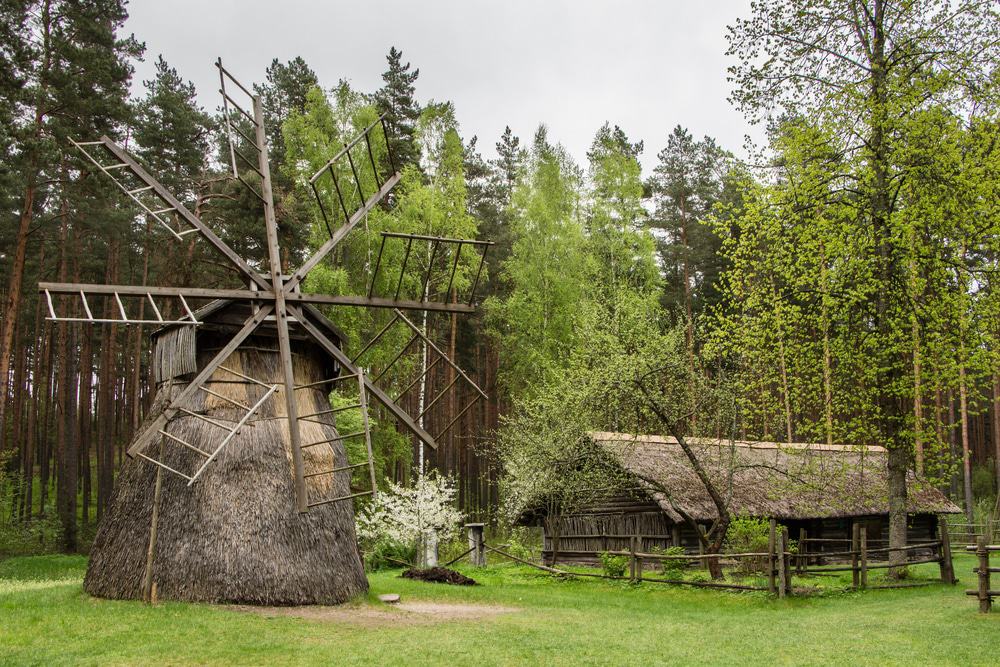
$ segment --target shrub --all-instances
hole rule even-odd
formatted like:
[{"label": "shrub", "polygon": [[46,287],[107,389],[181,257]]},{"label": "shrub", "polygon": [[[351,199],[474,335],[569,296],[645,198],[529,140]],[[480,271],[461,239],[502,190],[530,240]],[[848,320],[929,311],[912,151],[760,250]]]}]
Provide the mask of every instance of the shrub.
[{"label": "shrub", "polygon": [[417,544],[407,544],[390,539],[384,538],[372,542],[364,552],[363,557],[365,569],[370,572],[386,569],[403,567],[407,564],[411,565],[415,562],[417,554]]},{"label": "shrub", "polygon": [[[739,515],[732,520],[727,533],[724,548],[725,553],[760,553],[768,551],[769,543],[769,520],[762,518],[757,518],[745,515]],[[737,569],[740,573],[749,574],[763,571],[766,566],[766,558],[740,558]]]},{"label": "shrub", "polygon": [[610,554],[605,552],[599,556],[604,574],[610,577],[624,577],[629,561],[627,556]]},{"label": "shrub", "polygon": [[[661,559],[661,566],[665,576],[676,578],[682,576],[688,564],[686,560],[671,558]],[[668,556],[680,556],[685,554],[685,549],[681,546],[672,546],[665,549],[655,548],[651,552]]]}]

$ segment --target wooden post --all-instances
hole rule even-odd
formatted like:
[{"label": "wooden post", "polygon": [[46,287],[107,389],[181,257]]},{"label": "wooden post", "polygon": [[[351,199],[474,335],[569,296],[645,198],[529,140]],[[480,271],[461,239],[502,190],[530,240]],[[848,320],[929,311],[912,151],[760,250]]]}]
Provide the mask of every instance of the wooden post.
[{"label": "wooden post", "polygon": [[[155,585],[153,581],[153,569],[158,529],[158,518],[162,485],[162,466],[156,466],[156,474],[151,519],[150,532],[143,584],[143,600],[150,604],[155,604]],[[159,460],[163,460],[163,439],[161,436],[158,456]]]},{"label": "wooden post", "polygon": [[937,520],[938,535],[940,542],[940,572],[942,581],[946,583],[953,584],[958,583],[954,573],[954,569],[948,527],[943,515],[938,515]]},{"label": "wooden post", "polygon": [[990,581],[989,552],[987,548],[985,536],[979,536],[977,540],[977,547],[976,552],[978,559],[978,588],[979,612],[988,614],[991,610],[992,599],[990,595]]},{"label": "wooden post", "polygon": [[779,598],[784,598],[786,594],[786,587],[787,567],[788,563],[786,559],[785,552],[787,548],[787,531],[783,528],[777,535],[777,550],[778,563],[777,582]]},{"label": "wooden post", "polygon": [[631,536],[629,541],[630,561],[630,580],[634,582],[637,580],[637,571],[636,564],[637,566],[636,549],[636,536]]},{"label": "wooden post", "polygon": [[866,589],[868,583],[867,556],[867,526],[863,524],[860,527],[860,584],[862,589]]},{"label": "wooden post", "polygon": [[799,529],[798,551],[799,555],[797,559],[798,568],[797,569],[800,574],[802,574],[807,565],[805,553],[806,553],[807,535],[807,531],[804,527]]},{"label": "wooden post", "polygon": [[482,567],[486,566],[486,560],[484,542],[484,523],[467,523],[465,526],[468,532],[468,542],[470,550],[470,561],[473,566]]},{"label": "wooden post", "polygon": [[782,527],[782,544],[783,558],[785,562],[784,567],[784,573],[785,577],[783,583],[785,589],[787,594],[791,594],[792,588],[792,557],[788,553],[790,548],[789,543],[789,533],[787,527]]},{"label": "wooden post", "polygon": [[680,527],[678,524],[674,524],[671,528],[671,546],[682,546],[680,532]]},{"label": "wooden post", "polygon": [[775,560],[776,536],[776,521],[772,518],[769,522],[768,553],[768,591],[772,593],[776,592],[775,579],[775,569],[776,565]]},{"label": "wooden post", "polygon": [[852,532],[851,547],[852,557],[852,588],[857,591],[860,586],[859,567],[860,537],[860,526],[856,523],[852,521]]},{"label": "wooden post", "polygon": [[[636,576],[636,581],[641,582],[643,578],[643,558],[634,555],[635,560]],[[644,549],[643,544],[643,538],[641,535],[637,535],[635,539],[636,543],[633,552],[643,553]]]},{"label": "wooden post", "polygon": [[[705,527],[701,524],[696,524],[700,534],[698,541],[698,553],[701,555],[705,553],[704,542],[703,538],[706,532]],[[699,559],[700,566],[705,569],[708,569],[708,558]]]}]

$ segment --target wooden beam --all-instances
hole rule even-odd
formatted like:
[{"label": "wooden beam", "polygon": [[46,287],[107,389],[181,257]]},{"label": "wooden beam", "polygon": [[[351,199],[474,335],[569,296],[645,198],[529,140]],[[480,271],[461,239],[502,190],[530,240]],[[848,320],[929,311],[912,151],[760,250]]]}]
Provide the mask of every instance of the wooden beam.
[{"label": "wooden beam", "polygon": [[346,223],[336,230],[330,239],[321,246],[319,250],[298,269],[292,275],[285,285],[284,291],[286,295],[291,295],[292,291],[305,277],[317,265],[333,250],[335,246],[363,220],[369,211],[387,196],[400,179],[400,175],[397,171],[364,204],[361,208],[354,212]]},{"label": "wooden beam", "polygon": [[259,96],[253,96],[253,107],[255,123],[255,138],[257,143],[259,172],[261,176],[261,194],[264,201],[265,222],[271,280],[271,288],[274,293],[274,312],[279,344],[279,350],[284,382],[284,392],[292,458],[296,505],[299,513],[308,511],[308,501],[304,475],[304,466],[295,390],[294,370],[290,344],[287,307],[282,282],[281,256],[277,233],[277,227],[269,165],[268,149],[265,136],[263,108]]},{"label": "wooden beam", "polygon": [[[157,286],[109,285],[99,284],[39,282],[38,292],[48,291],[53,294],[68,294],[79,295],[81,291],[87,294],[112,296],[116,293],[123,296],[148,297],[152,296],[178,298],[211,299],[245,300],[258,302],[275,300],[275,293],[269,288],[258,291],[242,289],[227,289]],[[426,302],[351,295],[334,295],[294,293],[284,295],[287,302],[342,306],[363,307],[472,314],[477,308],[463,303]]]},{"label": "wooden beam", "polygon": [[266,280],[224,242],[196,216],[190,211],[171,193],[142,167],[128,152],[107,136],[102,136],[101,141],[109,152],[128,166],[131,171],[169,205],[176,209],[185,221],[200,231],[202,235],[212,245],[228,259],[246,276],[262,287],[267,288],[268,284]]},{"label": "wooden beam", "polygon": [[[422,441],[433,449],[437,449],[437,444],[433,437],[417,424],[408,413],[404,410],[383,391],[371,382],[366,374],[365,384],[369,392],[396,418],[410,431]],[[289,306],[290,312],[324,350],[338,361],[348,373],[355,374],[360,372],[347,354],[328,339],[304,314],[297,306]]]},{"label": "wooden beam", "polygon": [[256,329],[270,314],[273,309],[272,304],[265,304],[251,317],[247,320],[242,328],[233,337],[199,373],[163,410],[133,441],[127,451],[130,457],[134,457],[156,438],[160,437],[159,431],[165,428],[168,422],[184,403],[200,390],[203,383],[209,379],[214,372]]}]

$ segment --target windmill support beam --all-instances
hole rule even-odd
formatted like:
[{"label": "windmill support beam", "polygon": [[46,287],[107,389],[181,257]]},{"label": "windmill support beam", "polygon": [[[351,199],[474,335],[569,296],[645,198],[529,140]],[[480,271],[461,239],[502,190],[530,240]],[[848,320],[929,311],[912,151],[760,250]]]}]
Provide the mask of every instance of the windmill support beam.
[{"label": "windmill support beam", "polygon": [[130,457],[134,457],[142,451],[151,442],[160,435],[159,432],[164,429],[171,418],[179,411],[180,407],[197,393],[203,385],[226,359],[243,343],[272,312],[273,308],[272,304],[265,304],[253,315],[233,337],[183,390],[171,400],[169,405],[150,423],[142,433],[137,435],[127,452]]},{"label": "windmill support beam", "polygon": [[250,267],[248,263],[227,245],[208,227],[196,216],[183,205],[176,197],[154,178],[129,154],[120,146],[107,136],[102,136],[101,141],[109,152],[128,166],[133,173],[156,193],[162,200],[175,209],[187,223],[199,230],[204,238],[228,259],[245,275],[262,287],[268,287],[267,281]]},{"label": "windmill support beam", "polygon": [[[434,438],[414,421],[408,414],[381,389],[373,383],[369,377],[365,374],[365,385],[369,392],[396,418],[410,431],[431,448],[437,450],[437,444]],[[347,354],[327,338],[325,334],[308,319],[304,315],[298,306],[289,305],[290,312],[324,350],[333,357],[351,374],[357,374],[359,370]],[[315,312],[313,314],[321,317],[321,313]]]},{"label": "windmill support beam", "polygon": [[[111,285],[41,282],[38,287],[39,292],[47,291],[52,294],[65,294],[79,296],[81,291],[89,295],[114,295],[144,297],[151,296],[158,297],[200,299],[224,299],[266,302],[275,300],[275,293],[269,289],[257,291],[242,289],[227,289],[145,286]],[[285,294],[285,301],[290,303],[361,307],[468,314],[476,312],[476,307],[463,303],[427,302],[352,295],[332,295],[299,293]]]}]

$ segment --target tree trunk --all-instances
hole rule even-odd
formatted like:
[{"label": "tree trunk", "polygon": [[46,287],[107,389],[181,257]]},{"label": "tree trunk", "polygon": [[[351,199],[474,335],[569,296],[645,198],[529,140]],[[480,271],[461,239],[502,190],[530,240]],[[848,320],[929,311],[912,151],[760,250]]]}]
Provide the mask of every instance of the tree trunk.
[{"label": "tree trunk", "polygon": [[992,408],[993,444],[993,453],[995,468],[995,473],[998,507],[1000,507],[1000,372],[994,372],[993,377],[993,385],[992,394],[993,404]]},{"label": "tree trunk", "polygon": [[974,522],[974,504],[972,484],[972,474],[969,438],[967,387],[965,361],[964,357],[960,362],[959,369],[959,385],[960,419],[964,500],[967,520],[970,524]]},{"label": "tree trunk", "polygon": [[[61,411],[58,422],[58,434],[59,450],[57,460],[58,479],[57,490],[57,510],[62,528],[62,547],[65,552],[71,553],[76,551],[78,546],[77,519],[78,457],[76,435],[76,407],[77,393],[76,374],[73,370],[74,348],[73,337],[66,322],[60,322],[59,327],[60,373],[60,397]],[[70,242],[68,232],[68,206],[64,195],[63,206],[63,218],[61,236],[61,256],[60,281],[65,282],[67,270],[67,249]]]}]

